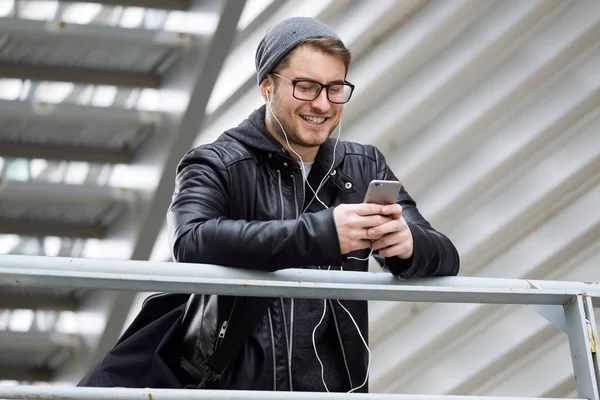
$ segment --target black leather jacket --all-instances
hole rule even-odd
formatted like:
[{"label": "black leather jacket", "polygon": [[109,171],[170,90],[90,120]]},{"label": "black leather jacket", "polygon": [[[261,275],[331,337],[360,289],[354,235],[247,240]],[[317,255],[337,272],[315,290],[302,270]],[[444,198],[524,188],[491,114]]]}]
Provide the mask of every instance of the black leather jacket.
[{"label": "black leather jacket", "polygon": [[[310,185],[316,189],[324,178],[324,185],[318,192],[319,199],[330,207],[326,210],[309,189],[305,190],[302,173],[298,164],[266,130],[264,122],[265,109],[263,105],[237,127],[226,132],[215,142],[192,150],[185,155],[177,169],[176,187],[167,218],[175,261],[179,262],[204,263],[271,271],[287,268],[314,268],[320,266],[356,271],[367,271],[367,261],[348,260],[348,256],[367,258],[368,249],[342,256],[333,216],[333,207],[341,203],[362,203],[369,182],[374,179],[397,180],[376,147],[340,141],[336,146],[333,137],[321,146],[308,178]],[[230,389],[291,390],[290,375],[306,373],[294,370],[288,359],[290,331],[293,344],[300,332],[294,326],[291,299],[275,301],[254,333],[220,380],[211,387]],[[410,260],[376,257],[380,264],[394,274],[406,278],[439,275],[456,275],[459,268],[459,258],[456,249],[448,238],[433,229],[419,212],[413,200],[403,188],[397,198],[414,238],[414,254]],[[183,356],[198,366],[211,355],[219,340],[218,335],[222,325],[247,298],[214,295],[192,297],[186,313],[185,324],[188,328],[183,341]],[[367,365],[367,353],[352,321],[336,302],[330,302],[338,340],[341,344],[346,373],[353,388],[364,381]],[[368,340],[367,301],[341,301],[357,322],[364,338]],[[315,300],[316,304],[323,310],[323,300]]]}]

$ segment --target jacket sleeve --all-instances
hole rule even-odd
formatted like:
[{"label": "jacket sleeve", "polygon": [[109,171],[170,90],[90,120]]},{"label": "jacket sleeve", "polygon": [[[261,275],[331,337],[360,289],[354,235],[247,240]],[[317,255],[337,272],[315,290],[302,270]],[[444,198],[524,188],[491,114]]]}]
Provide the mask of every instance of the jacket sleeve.
[{"label": "jacket sleeve", "polygon": [[285,268],[313,265],[341,265],[342,259],[336,229],[331,209],[320,212],[304,214],[297,219],[283,220],[259,221],[233,220],[229,218],[230,211],[229,174],[222,160],[213,150],[200,147],[187,154],[178,167],[174,193],[167,215],[167,222],[174,260],[180,262],[215,264],[243,268],[272,271]]},{"label": "jacket sleeve", "polygon": [[[415,202],[402,186],[396,202],[402,206],[402,214],[412,234],[414,247],[412,258],[404,260],[397,257],[390,257],[386,258],[376,255],[376,259],[381,266],[400,278],[407,279],[429,276],[446,276],[458,274],[460,262],[458,251],[448,237],[435,230],[419,211]],[[384,157],[379,150],[375,149],[377,157],[378,179],[391,180],[398,180],[385,161]]]}]

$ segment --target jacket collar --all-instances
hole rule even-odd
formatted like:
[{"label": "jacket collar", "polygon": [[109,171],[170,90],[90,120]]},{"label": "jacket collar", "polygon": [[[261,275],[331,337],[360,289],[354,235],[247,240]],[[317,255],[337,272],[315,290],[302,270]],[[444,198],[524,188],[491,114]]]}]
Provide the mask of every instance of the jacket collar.
[{"label": "jacket collar", "polygon": [[[232,137],[247,146],[262,152],[274,154],[294,162],[296,162],[290,155],[272,135],[268,132],[264,122],[265,118],[266,106],[263,105],[252,113],[248,118],[243,121],[236,127],[225,132],[225,134]],[[315,165],[320,167],[323,171],[327,171],[331,168],[333,162],[333,168],[338,167],[342,161],[345,154],[344,145],[340,140],[336,147],[337,138],[328,138],[326,142],[320,146],[319,150],[315,159]],[[334,146],[335,148],[335,160],[334,157]]]}]

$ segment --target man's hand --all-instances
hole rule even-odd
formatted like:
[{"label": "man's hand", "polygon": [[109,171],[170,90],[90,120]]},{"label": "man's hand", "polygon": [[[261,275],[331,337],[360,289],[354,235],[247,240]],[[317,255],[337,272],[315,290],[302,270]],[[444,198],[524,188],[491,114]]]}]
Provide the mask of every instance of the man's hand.
[{"label": "man's hand", "polygon": [[402,207],[397,204],[382,206],[381,214],[390,218],[388,222],[373,227],[368,230],[368,238],[374,241],[372,245],[373,250],[379,250],[379,254],[384,257],[390,257],[397,256],[403,259],[408,259],[412,256],[414,248],[412,233],[402,215]]},{"label": "man's hand", "polygon": [[341,249],[341,254],[346,254],[353,251],[371,247],[372,240],[367,233],[369,228],[377,227],[377,229],[386,227],[387,223],[393,222],[390,216],[382,215],[382,206],[375,204],[342,204],[334,208],[333,214]]}]

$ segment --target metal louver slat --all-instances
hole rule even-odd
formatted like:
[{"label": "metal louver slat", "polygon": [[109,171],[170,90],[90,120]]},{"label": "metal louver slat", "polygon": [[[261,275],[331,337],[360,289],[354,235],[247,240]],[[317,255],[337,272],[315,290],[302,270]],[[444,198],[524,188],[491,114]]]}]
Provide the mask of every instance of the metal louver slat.
[{"label": "metal louver slat", "polygon": [[[169,10],[177,10],[184,11],[189,9],[191,0],[87,0],[87,2],[101,4],[111,6],[137,7],[150,8]],[[80,0],[63,0],[63,2],[75,2]]]},{"label": "metal louver slat", "polygon": [[111,26],[69,24],[61,21],[49,22],[21,20],[10,18],[0,18],[0,35],[3,39],[0,49],[0,75],[13,78],[40,80],[53,80],[79,83],[142,87],[158,87],[160,83],[160,75],[191,43],[190,35],[173,32],[155,31],[143,29],[129,29]]},{"label": "metal louver slat", "polygon": [[0,116],[2,120],[0,127],[0,157],[42,158],[50,160],[83,161],[101,163],[127,163],[131,162],[137,149],[155,133],[162,120],[160,113],[114,108],[105,108],[64,104],[37,103],[0,100]]},{"label": "metal louver slat", "polygon": [[134,203],[134,194],[124,189],[86,185],[57,184],[46,182],[24,182],[0,180],[0,231],[4,233],[10,233],[28,236],[89,237],[102,238],[108,226]]}]

